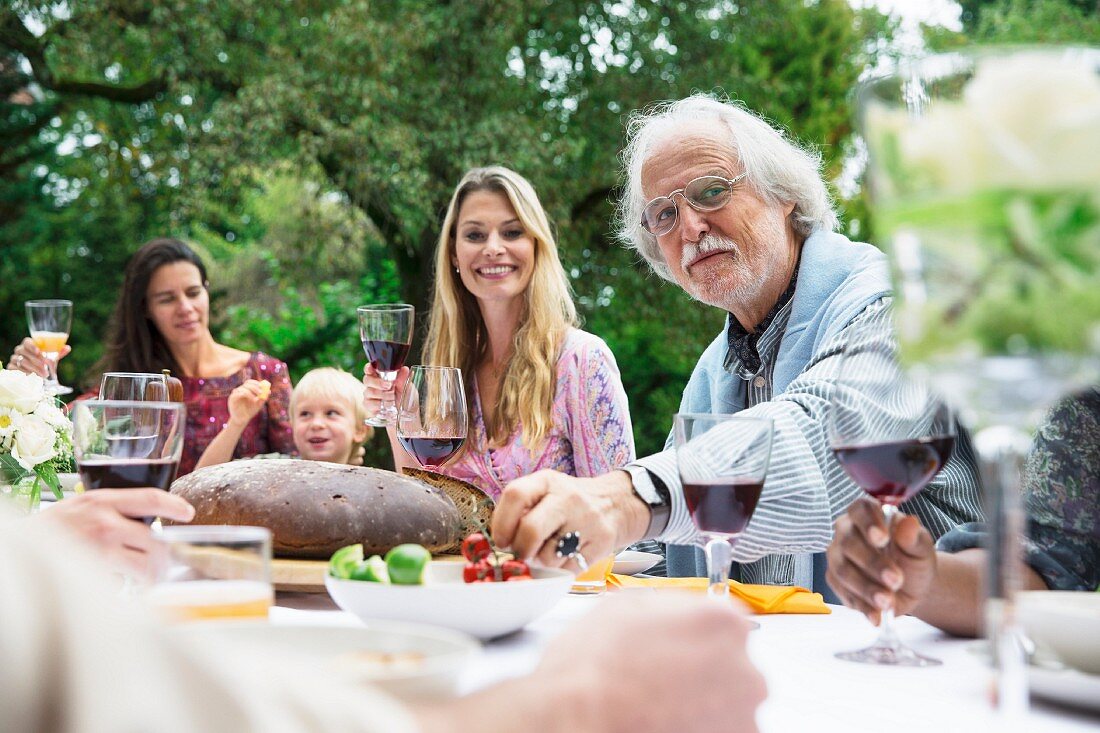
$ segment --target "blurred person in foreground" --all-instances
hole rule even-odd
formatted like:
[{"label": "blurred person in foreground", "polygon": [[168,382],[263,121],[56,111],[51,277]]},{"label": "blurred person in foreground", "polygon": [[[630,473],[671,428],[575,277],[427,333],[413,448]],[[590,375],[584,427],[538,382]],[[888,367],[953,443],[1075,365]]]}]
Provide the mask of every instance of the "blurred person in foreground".
[{"label": "blurred person in foreground", "polygon": [[[205,449],[229,421],[229,395],[242,384],[263,397],[264,405],[243,428],[233,450],[236,458],[274,451],[292,453],[293,445],[288,413],[291,384],[286,364],[259,351],[247,352],[216,342],[210,330],[210,298],[206,264],[184,241],[159,237],[144,244],[127,262],[122,288],[110,322],[104,356],[93,368],[93,373],[118,372],[159,373],[166,368],[183,383],[187,415],[184,446],[178,470],[180,476],[191,472]],[[16,347],[7,367],[44,375],[47,362],[29,337]]]},{"label": "blurred person in foreground", "polygon": [[[373,689],[322,673],[308,674],[294,660],[243,648],[235,650],[172,634],[110,591],[105,574],[65,533],[27,521],[14,520],[0,507],[0,645],[5,654],[0,669],[0,729],[7,733],[127,731],[233,733],[283,731],[410,733],[541,731],[602,731],[628,733],[756,732],[755,711],[765,695],[764,681],[745,655],[747,624],[735,610],[699,599],[638,597],[611,599],[550,643],[536,671],[462,698],[430,705],[406,706]],[[652,675],[651,664],[677,672],[668,678]]]},{"label": "blurred person in foreground", "polygon": [[[614,356],[602,339],[578,328],[576,310],[547,215],[532,185],[515,171],[497,166],[469,170],[456,187],[445,216],[435,256],[435,284],[423,362],[462,369],[469,415],[467,442],[442,472],[474,484],[496,501],[507,482],[544,468],[575,476],[597,476],[634,460],[635,449],[627,399]],[[368,364],[365,370],[368,415],[376,415],[383,395],[390,388]],[[394,429],[389,429],[396,466],[420,467],[395,440]],[[399,395],[409,371],[403,368],[391,388]]]},{"label": "blurred person in foreground", "polygon": [[[835,232],[838,220],[821,173],[821,157],[799,146],[758,116],[736,104],[700,94],[633,115],[623,157],[626,179],[620,206],[620,237],[645,258],[657,275],[676,284],[695,299],[727,312],[725,328],[703,352],[684,391],[680,413],[736,413],[770,419],[775,427],[770,469],[753,519],[734,546],[731,577],[750,583],[802,586],[826,593],[823,552],[831,541],[833,522],[861,492],[833,456],[825,429],[839,358],[853,326],[890,321],[891,284],[885,255],[871,245],[854,242]],[[645,537],[667,543],[669,575],[706,576],[703,553],[690,545],[698,538],[685,505],[670,434],[664,451],[594,479],[575,479],[547,471],[517,480],[507,486],[492,521],[496,542],[551,566],[564,564],[555,554],[556,537],[565,531],[580,531],[584,557],[598,557]],[[938,536],[960,523],[981,518],[975,466],[968,440],[961,435],[954,456],[927,488],[902,506],[919,517]],[[726,436],[712,457],[716,476],[736,453],[737,425],[715,428]],[[889,407],[854,389],[869,420],[896,420]],[[889,375],[867,372],[868,386]]]},{"label": "blurred person in foreground", "polygon": [[[877,624],[882,608],[893,606],[897,615],[909,613],[955,635],[974,636],[981,632],[984,577],[987,569],[986,528],[980,523],[964,524],[935,541],[916,517],[899,515],[891,527],[887,529],[881,509],[875,502],[861,498],[836,522],[836,533],[829,550],[829,583],[847,605],[861,611]],[[1095,388],[1059,402],[1040,426],[1024,468],[1023,487],[1028,537],[1023,538],[1024,562],[1020,575],[1027,590],[1100,590],[1100,392]]]}]

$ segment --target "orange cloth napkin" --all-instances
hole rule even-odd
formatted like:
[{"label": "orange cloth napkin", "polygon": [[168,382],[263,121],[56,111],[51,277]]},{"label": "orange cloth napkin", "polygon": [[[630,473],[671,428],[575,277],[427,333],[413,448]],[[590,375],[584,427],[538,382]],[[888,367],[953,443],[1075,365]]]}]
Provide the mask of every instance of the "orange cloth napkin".
[{"label": "orange cloth napkin", "polygon": [[[774,586],[745,584],[730,579],[729,584],[731,595],[746,604],[752,613],[761,614],[828,614],[832,612],[824,602],[821,594],[812,592],[800,587]],[[614,588],[637,588],[676,589],[704,592],[709,584],[708,579],[699,577],[671,578],[640,578],[609,573],[607,577],[608,586]]]}]

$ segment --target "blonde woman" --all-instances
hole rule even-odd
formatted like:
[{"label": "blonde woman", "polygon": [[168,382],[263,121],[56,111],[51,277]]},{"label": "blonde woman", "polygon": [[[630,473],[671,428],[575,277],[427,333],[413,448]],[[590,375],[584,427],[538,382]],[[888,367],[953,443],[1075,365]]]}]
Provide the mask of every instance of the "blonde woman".
[{"label": "blonde woman", "polygon": [[[429,364],[460,367],[465,378],[470,421],[466,446],[444,470],[449,475],[476,484],[495,500],[509,481],[542,469],[553,469],[579,477],[596,476],[626,464],[636,456],[626,396],[613,355],[602,339],[576,328],[577,315],[545,211],[529,181],[503,166],[469,170],[457,187],[447,211],[436,252],[436,280],[423,361]],[[367,413],[374,415],[388,386],[368,364],[365,375]],[[401,448],[389,430],[397,467],[418,465]],[[403,369],[394,385],[400,391],[408,372]]]}]

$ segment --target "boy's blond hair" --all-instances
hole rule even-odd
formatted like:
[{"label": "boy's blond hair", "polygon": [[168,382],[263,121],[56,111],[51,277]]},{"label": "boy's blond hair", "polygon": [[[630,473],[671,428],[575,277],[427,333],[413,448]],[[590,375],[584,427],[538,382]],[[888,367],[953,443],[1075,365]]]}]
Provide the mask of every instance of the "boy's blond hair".
[{"label": "boy's blond hair", "polygon": [[[354,417],[358,424],[363,424],[367,418],[366,410],[364,402],[365,390],[363,383],[347,372],[331,367],[321,367],[309,371],[299,380],[293,389],[290,401],[290,417],[292,424],[296,418],[298,401],[303,398],[318,398],[335,400],[352,407]],[[368,429],[367,440],[374,430]]]}]

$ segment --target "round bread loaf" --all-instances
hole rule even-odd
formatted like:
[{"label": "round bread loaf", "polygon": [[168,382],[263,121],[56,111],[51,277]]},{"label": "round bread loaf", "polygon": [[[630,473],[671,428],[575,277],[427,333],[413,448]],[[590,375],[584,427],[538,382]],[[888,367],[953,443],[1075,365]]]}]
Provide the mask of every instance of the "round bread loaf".
[{"label": "round bread loaf", "polygon": [[196,471],[173,482],[171,492],[189,501],[197,512],[192,524],[251,525],[268,527],[274,534],[274,555],[286,557],[327,558],[338,548],[362,542],[365,554],[382,554],[400,543],[418,543],[435,553],[460,541],[460,514],[452,501],[439,489],[419,481],[379,469],[292,459],[236,460]]}]

